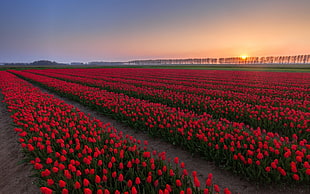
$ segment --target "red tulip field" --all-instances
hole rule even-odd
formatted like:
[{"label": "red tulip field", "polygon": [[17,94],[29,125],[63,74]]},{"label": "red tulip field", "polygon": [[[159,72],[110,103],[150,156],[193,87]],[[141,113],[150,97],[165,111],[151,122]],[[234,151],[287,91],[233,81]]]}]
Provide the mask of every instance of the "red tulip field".
[{"label": "red tulip field", "polygon": [[197,172],[188,172],[185,164],[176,157],[168,160],[165,153],[149,149],[147,141],[142,141],[120,131],[109,124],[89,116],[75,107],[52,95],[41,90],[43,88],[60,96],[74,101],[125,124],[135,130],[142,131],[151,137],[158,138],[198,156],[233,174],[258,184],[310,185],[310,73],[207,70],[117,68],[101,68],[97,69],[40,69],[0,71],[0,91],[13,122],[14,128],[24,155],[25,162],[31,165],[41,193],[83,193],[88,194],[113,193],[233,193],[229,187],[221,188],[210,173],[204,183],[197,178]]}]

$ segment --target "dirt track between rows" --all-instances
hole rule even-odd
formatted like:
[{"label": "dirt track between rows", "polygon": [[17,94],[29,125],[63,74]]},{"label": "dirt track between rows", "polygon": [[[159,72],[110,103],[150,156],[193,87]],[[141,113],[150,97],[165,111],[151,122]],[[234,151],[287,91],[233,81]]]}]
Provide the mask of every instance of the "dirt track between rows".
[{"label": "dirt track between rows", "polygon": [[[0,194],[18,194],[29,193],[33,194],[40,193],[38,187],[33,184],[34,178],[30,178],[31,172],[31,166],[27,164],[19,164],[23,159],[23,155],[20,144],[18,142],[18,136],[14,129],[12,120],[10,117],[5,105],[1,102],[0,105]],[[2,95],[0,95],[0,100],[2,101]]]}]

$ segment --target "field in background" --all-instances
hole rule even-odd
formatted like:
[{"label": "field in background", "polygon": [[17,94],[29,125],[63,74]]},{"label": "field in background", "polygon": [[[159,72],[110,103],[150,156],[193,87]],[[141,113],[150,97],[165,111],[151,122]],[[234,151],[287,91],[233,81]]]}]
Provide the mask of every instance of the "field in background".
[{"label": "field in background", "polygon": [[50,65],[46,66],[26,65],[20,66],[22,65],[6,65],[0,66],[0,70],[7,70],[14,69],[18,70],[29,69],[48,69],[55,68],[59,69],[66,68],[70,69],[81,68],[144,68],[165,69],[190,69],[221,70],[226,70],[249,71],[263,71],[286,72],[310,72],[310,64],[252,64],[229,64],[221,65],[215,64],[201,65],[181,64],[183,65],[178,64],[170,65],[110,65],[105,65]]}]

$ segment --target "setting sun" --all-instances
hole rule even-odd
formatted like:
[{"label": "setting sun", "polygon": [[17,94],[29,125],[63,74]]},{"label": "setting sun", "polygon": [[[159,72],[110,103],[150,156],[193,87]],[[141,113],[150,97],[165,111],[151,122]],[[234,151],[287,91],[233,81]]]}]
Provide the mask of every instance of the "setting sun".
[{"label": "setting sun", "polygon": [[243,60],[247,58],[248,57],[244,55],[240,57],[243,59]]}]

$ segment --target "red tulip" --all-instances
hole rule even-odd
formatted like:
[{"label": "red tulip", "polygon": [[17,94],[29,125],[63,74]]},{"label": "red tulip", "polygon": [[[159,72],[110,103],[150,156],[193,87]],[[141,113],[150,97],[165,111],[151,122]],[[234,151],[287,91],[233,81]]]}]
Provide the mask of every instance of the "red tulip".
[{"label": "red tulip", "polygon": [[59,186],[62,188],[66,186],[66,182],[62,180],[59,180]]},{"label": "red tulip", "polygon": [[137,194],[138,193],[135,187],[133,186],[131,189],[131,193],[133,194]]},{"label": "red tulip", "polygon": [[224,194],[231,194],[231,191],[227,188],[224,189]]},{"label": "red tulip", "polygon": [[83,186],[86,187],[90,184],[89,180],[85,178],[83,180]]},{"label": "red tulip", "polygon": [[50,164],[54,161],[50,158],[47,158],[46,160],[46,164]]},{"label": "red tulip", "polygon": [[151,153],[149,152],[144,152],[143,155],[143,157],[147,158],[151,157]]},{"label": "red tulip", "polygon": [[92,190],[88,188],[84,188],[83,192],[85,193],[83,194],[92,194]]},{"label": "red tulip", "polygon": [[39,163],[35,163],[35,164],[34,168],[38,170],[43,168],[43,165]]},{"label": "red tulip", "polygon": [[261,160],[262,158],[263,160],[263,154],[262,153],[258,153],[257,155],[257,159]]},{"label": "red tulip", "polygon": [[176,181],[176,186],[180,187],[182,184],[182,183],[178,178]]},{"label": "red tulip", "polygon": [[186,190],[186,194],[192,194],[192,189],[191,188],[187,188]]},{"label": "red tulip", "polygon": [[96,175],[95,178],[95,183],[99,184],[101,181],[101,180],[100,176]]},{"label": "red tulip", "polygon": [[123,175],[121,173],[118,178],[118,181],[122,182],[124,179]]},{"label": "red tulip", "polygon": [[41,172],[41,176],[44,177],[46,177],[50,175],[52,173],[47,169],[45,169],[45,170]]},{"label": "red tulip", "polygon": [[40,190],[43,194],[52,194],[53,192],[54,191],[46,187],[41,187]]},{"label": "red tulip", "polygon": [[293,174],[293,179],[297,181],[299,181],[300,180],[299,175],[295,174]]},{"label": "red tulip", "polygon": [[54,184],[54,180],[52,179],[47,179],[47,184],[50,186]]},{"label": "red tulip", "polygon": [[62,194],[68,194],[69,193],[68,189],[64,188],[63,190],[62,188]]},{"label": "red tulip", "polygon": [[216,192],[220,192],[219,186],[216,184],[214,184],[214,191]]},{"label": "red tulip", "polygon": [[200,182],[196,176],[194,178],[194,184],[196,187],[200,187]]},{"label": "red tulip", "polygon": [[137,185],[141,183],[140,178],[138,177],[136,177],[135,181],[135,185],[136,183]]},{"label": "red tulip", "polygon": [[306,174],[310,176],[310,169],[308,169],[310,168],[306,169]]},{"label": "red tulip", "polygon": [[147,183],[151,183],[152,181],[152,176],[149,175],[146,180]]},{"label": "red tulip", "polygon": [[81,188],[81,184],[77,181],[76,180],[74,187],[76,189],[80,189]]}]

